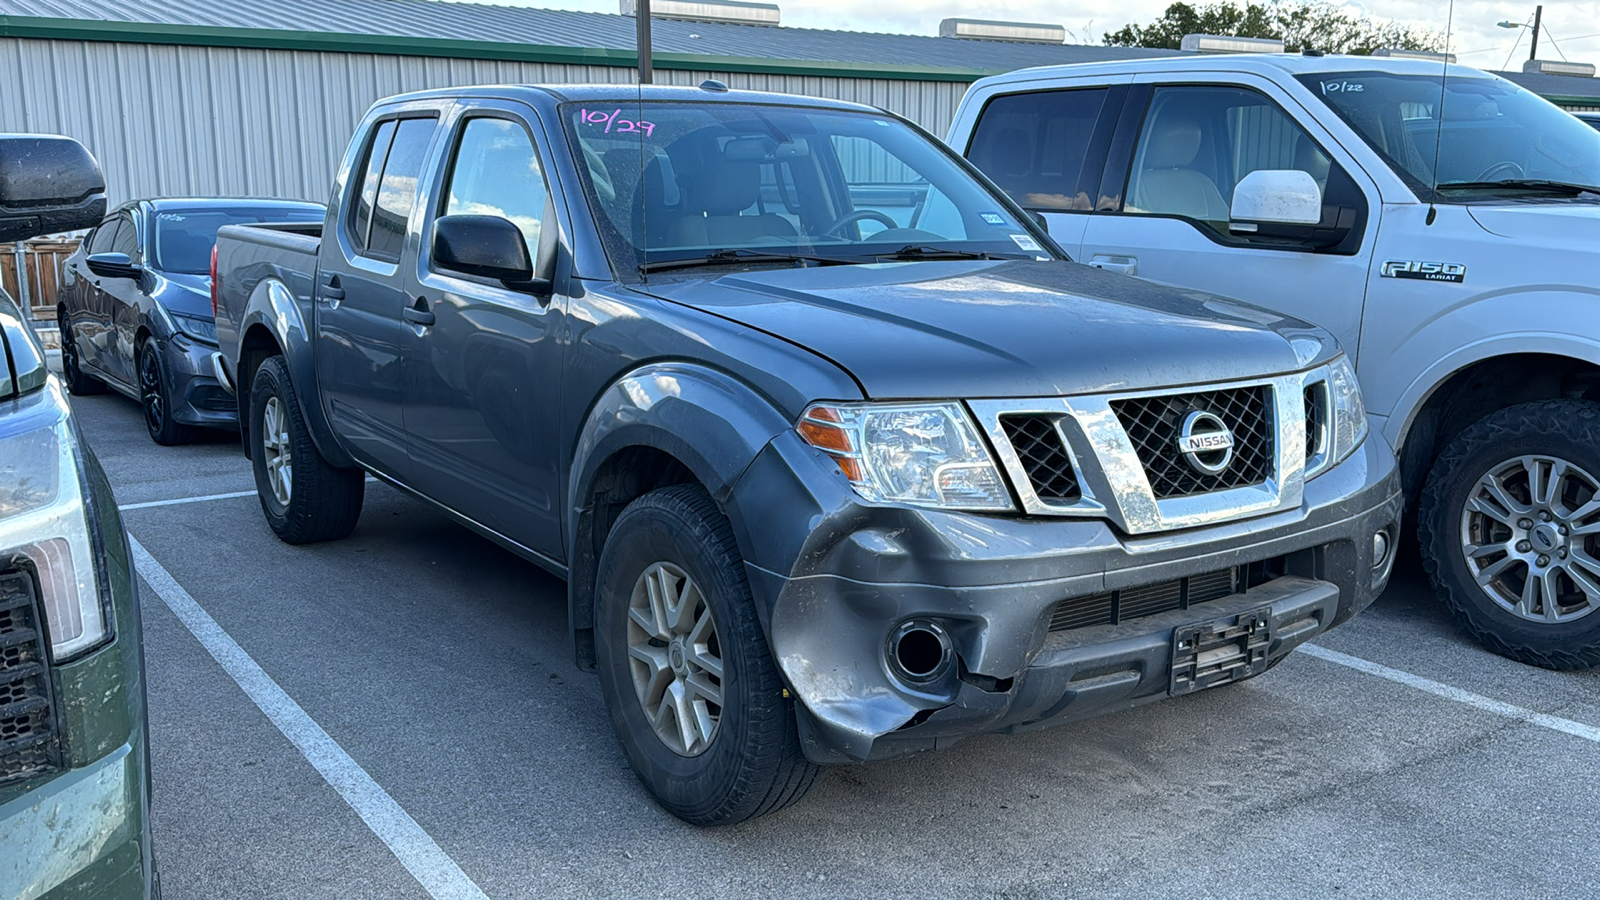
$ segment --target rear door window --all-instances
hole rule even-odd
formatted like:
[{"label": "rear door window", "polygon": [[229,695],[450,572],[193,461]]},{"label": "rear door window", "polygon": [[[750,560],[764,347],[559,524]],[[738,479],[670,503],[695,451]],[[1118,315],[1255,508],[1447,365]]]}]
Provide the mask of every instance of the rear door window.
[{"label": "rear door window", "polygon": [[434,118],[400,119],[378,185],[365,255],[390,262],[398,261],[403,245],[408,221],[417,196],[417,184],[435,126]]},{"label": "rear door window", "polygon": [[1105,87],[1001,95],[993,99],[983,109],[967,150],[968,158],[1022,206],[1029,209],[1051,211],[1092,211],[1099,178],[1098,161],[1091,161],[1094,138],[1109,92]]},{"label": "rear door window", "polygon": [[351,243],[359,253],[365,250],[372,213],[383,168],[393,136],[396,124],[393,120],[380,123],[373,133],[365,152],[364,162],[359,170],[361,179],[356,186],[352,198],[352,210],[349,225]]}]

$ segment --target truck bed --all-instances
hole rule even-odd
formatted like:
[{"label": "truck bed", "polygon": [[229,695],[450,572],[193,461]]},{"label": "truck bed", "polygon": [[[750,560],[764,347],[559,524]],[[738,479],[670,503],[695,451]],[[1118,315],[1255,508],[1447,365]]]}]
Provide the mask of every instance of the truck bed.
[{"label": "truck bed", "polygon": [[323,222],[225,226],[218,231],[216,246],[216,320],[220,349],[231,375],[240,355],[243,325],[252,300],[265,281],[276,281],[292,295],[303,316],[302,321],[309,321]]}]

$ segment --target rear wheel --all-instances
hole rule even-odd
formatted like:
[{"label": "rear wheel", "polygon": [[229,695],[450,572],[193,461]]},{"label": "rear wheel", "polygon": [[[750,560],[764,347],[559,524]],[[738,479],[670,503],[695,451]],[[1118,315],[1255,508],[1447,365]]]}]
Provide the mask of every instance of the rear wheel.
[{"label": "rear wheel", "polygon": [[103,393],[106,387],[100,380],[83,372],[77,347],[65,313],[62,311],[57,314],[62,356],[63,380],[69,392],[74,395],[82,396]]},{"label": "rear wheel", "polygon": [[1571,400],[1526,403],[1490,414],[1455,437],[1436,461],[1424,487],[1418,514],[1424,564],[1439,597],[1473,636],[1491,650],[1526,663],[1552,669],[1573,669],[1600,665],[1600,404]]},{"label": "rear wheel", "polygon": [[140,344],[137,355],[141,404],[149,434],[156,443],[167,446],[189,443],[194,440],[196,429],[174,420],[169,380],[161,353],[154,339],[147,339]]},{"label": "rear wheel", "polygon": [[800,747],[793,702],[787,695],[761,628],[730,527],[704,488],[685,484],[654,491],[628,505],[609,534],[601,559],[597,595],[596,641],[602,685],[612,723],[635,773],[666,810],[696,825],[732,824],[781,809],[805,796],[823,770],[805,759]]},{"label": "rear wheel", "polygon": [[251,458],[261,506],[271,528],[285,543],[298,544],[334,540],[349,536],[359,517],[364,495],[364,472],[334,467],[323,458],[313,442],[294,393],[284,358],[276,355],[263,362],[252,381],[249,426]]}]

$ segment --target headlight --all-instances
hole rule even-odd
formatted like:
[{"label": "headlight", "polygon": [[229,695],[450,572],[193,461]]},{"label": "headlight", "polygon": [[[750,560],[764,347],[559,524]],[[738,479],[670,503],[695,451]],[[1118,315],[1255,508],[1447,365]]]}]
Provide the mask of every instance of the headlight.
[{"label": "headlight", "polygon": [[832,456],[859,494],[869,500],[963,510],[1004,511],[1014,508],[999,470],[964,408],[956,403],[902,405],[874,404],[818,404],[807,410],[796,428],[810,445]]},{"label": "headlight", "polygon": [[1332,409],[1331,427],[1329,431],[1332,440],[1330,465],[1334,465],[1348,457],[1367,436],[1369,426],[1365,407],[1355,371],[1347,356],[1342,356],[1330,365],[1328,392]]},{"label": "headlight", "polygon": [[215,345],[218,341],[215,320],[184,314],[168,312],[179,331],[190,337]]},{"label": "headlight", "polygon": [[76,457],[76,439],[66,415],[66,408],[53,382],[38,397],[43,418],[30,411],[19,412],[17,421],[39,420],[19,432],[0,437],[0,568],[31,568],[39,583],[53,657],[58,663],[102,644],[111,634],[98,587],[94,552]]}]

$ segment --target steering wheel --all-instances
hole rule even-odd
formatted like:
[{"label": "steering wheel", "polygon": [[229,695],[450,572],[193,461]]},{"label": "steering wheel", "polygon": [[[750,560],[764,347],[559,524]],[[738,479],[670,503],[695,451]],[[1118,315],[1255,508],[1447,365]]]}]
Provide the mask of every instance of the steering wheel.
[{"label": "steering wheel", "polygon": [[1513,161],[1501,161],[1490,166],[1478,176],[1477,181],[1490,181],[1499,180],[1491,176],[1502,173],[1508,174],[1517,179],[1525,178],[1525,171],[1521,165]]},{"label": "steering wheel", "polygon": [[888,215],[880,211],[871,209],[862,209],[853,211],[840,218],[831,224],[820,233],[821,237],[835,236],[838,231],[851,224],[869,219],[877,221],[889,228],[895,228],[899,227],[898,223]]}]

